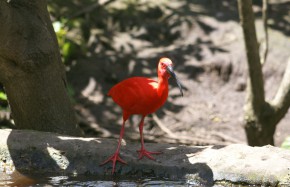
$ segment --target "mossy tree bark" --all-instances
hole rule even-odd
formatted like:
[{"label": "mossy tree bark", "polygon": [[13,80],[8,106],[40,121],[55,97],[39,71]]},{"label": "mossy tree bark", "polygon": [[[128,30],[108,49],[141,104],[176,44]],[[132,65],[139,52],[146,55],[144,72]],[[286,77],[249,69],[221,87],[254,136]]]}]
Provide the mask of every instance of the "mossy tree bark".
[{"label": "mossy tree bark", "polygon": [[0,81],[3,85],[7,94],[13,117],[15,124],[18,129],[29,129],[54,132],[65,134],[74,135],[80,134],[76,121],[75,114],[66,91],[64,66],[61,61],[59,50],[56,38],[47,9],[47,5],[45,0],[16,0],[8,1],[0,0],[0,63]]},{"label": "mossy tree bark", "polygon": [[269,144],[274,145],[274,135],[277,124],[286,114],[290,105],[290,59],[289,61],[281,83],[275,97],[272,101],[266,101],[265,98],[263,78],[261,60],[260,62],[259,50],[254,21],[254,16],[252,8],[252,0],[238,0],[239,12],[242,27],[244,35],[244,39],[246,48],[248,68],[248,74],[247,95],[245,109],[245,128],[248,144],[252,146],[261,146]]}]

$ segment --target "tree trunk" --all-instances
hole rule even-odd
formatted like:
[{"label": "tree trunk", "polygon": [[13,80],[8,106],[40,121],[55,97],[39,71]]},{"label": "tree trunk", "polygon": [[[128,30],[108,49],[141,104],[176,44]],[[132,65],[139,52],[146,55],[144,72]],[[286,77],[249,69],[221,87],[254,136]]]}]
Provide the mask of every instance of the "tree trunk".
[{"label": "tree trunk", "polygon": [[60,55],[56,38],[47,9],[47,5],[45,0],[13,0],[9,1],[0,1],[0,25],[3,25],[0,29],[0,81],[4,86],[8,99],[14,121],[17,128],[22,129],[29,129],[54,132],[72,135],[79,135],[80,133],[76,121],[75,114],[66,91],[64,66],[61,62]]},{"label": "tree trunk", "polygon": [[245,108],[245,128],[248,144],[252,146],[274,145],[274,135],[276,127],[279,122],[286,114],[290,105],[290,59],[289,61],[282,82],[274,100],[270,102],[265,101],[264,85],[263,81],[262,68],[259,54],[259,50],[254,23],[254,16],[252,8],[252,0],[238,0],[239,11],[246,49],[248,66],[248,73],[247,96]]},{"label": "tree trunk", "polygon": [[248,144],[252,146],[275,145],[274,144],[274,135],[276,127],[276,123],[272,120],[275,116],[274,111],[273,111],[271,106],[269,105],[265,105],[261,116],[259,116],[256,114],[251,112],[252,110],[248,108],[245,115],[245,128]]}]

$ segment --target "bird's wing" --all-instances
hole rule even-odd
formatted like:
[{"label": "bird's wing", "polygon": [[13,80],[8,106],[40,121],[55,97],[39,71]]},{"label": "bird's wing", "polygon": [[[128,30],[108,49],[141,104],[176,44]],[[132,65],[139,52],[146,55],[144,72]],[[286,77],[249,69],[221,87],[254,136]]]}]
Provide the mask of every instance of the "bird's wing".
[{"label": "bird's wing", "polygon": [[117,84],[113,87],[111,89],[108,94],[108,95],[112,97],[115,102],[124,110],[129,111],[131,111],[135,113],[142,113],[142,109],[151,102],[152,102],[152,98],[156,98],[156,94],[157,82],[153,80],[147,78],[139,77],[134,77],[125,80]]}]

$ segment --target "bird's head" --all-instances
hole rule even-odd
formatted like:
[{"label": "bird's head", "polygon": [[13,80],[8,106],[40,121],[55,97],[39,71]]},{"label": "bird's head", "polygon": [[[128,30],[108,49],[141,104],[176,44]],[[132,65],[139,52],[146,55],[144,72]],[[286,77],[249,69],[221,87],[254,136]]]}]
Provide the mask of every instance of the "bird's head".
[{"label": "bird's head", "polygon": [[159,59],[158,68],[158,74],[164,78],[165,78],[169,79],[167,78],[173,77],[175,80],[179,88],[181,95],[182,97],[183,95],[183,93],[181,84],[176,75],[174,72],[173,68],[173,64],[171,60],[168,58],[164,58],[166,57]]}]

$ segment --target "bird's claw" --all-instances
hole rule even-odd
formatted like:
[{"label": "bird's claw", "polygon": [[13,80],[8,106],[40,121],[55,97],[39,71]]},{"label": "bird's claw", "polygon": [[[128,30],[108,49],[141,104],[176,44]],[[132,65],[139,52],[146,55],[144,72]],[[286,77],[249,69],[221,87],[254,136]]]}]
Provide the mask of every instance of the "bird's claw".
[{"label": "bird's claw", "polygon": [[139,160],[143,158],[145,156],[150,159],[153,160],[157,160],[155,158],[150,155],[153,154],[157,154],[155,155],[162,154],[162,152],[150,152],[145,149],[139,149],[141,150],[137,150],[137,151],[139,154],[138,158]]},{"label": "bird's claw", "polygon": [[116,162],[118,161],[123,164],[127,164],[124,160],[120,158],[118,151],[117,153],[115,153],[110,157],[106,160],[100,164],[100,166],[104,165],[109,162],[111,161],[113,162],[112,175],[115,171]]}]

